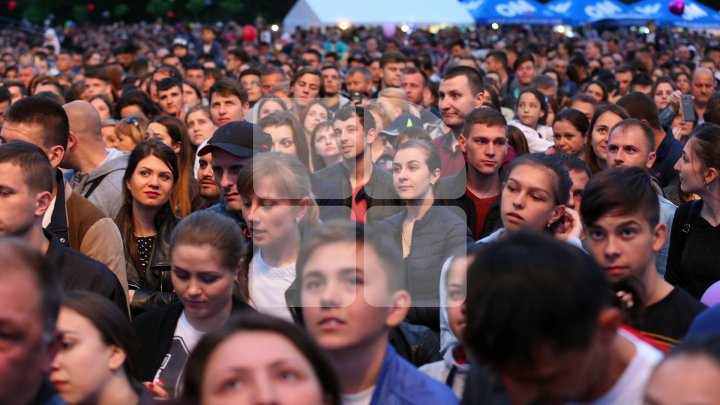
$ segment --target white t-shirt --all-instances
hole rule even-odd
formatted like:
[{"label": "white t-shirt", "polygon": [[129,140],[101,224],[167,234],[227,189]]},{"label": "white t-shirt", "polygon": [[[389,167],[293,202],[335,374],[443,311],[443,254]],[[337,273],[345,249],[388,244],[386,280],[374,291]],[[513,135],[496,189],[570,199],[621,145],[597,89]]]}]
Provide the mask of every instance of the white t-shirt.
[{"label": "white t-shirt", "polygon": [[[652,371],[663,356],[661,352],[627,332],[621,329],[619,332],[621,336],[625,337],[635,345],[636,351],[635,355],[622,374],[620,378],[611,389],[603,396],[597,400],[589,403],[582,403],[588,405],[612,405],[616,404],[631,405],[639,405],[643,403],[643,395],[646,384]],[[581,403],[571,403],[567,405],[580,405]]]},{"label": "white t-shirt", "polygon": [[262,256],[261,249],[258,249],[254,255],[250,264],[250,268],[248,278],[250,301],[251,305],[260,312],[292,321],[292,317],[286,303],[285,296],[286,291],[294,281],[296,276],[295,263],[285,267],[279,268],[272,267],[263,261]]},{"label": "white t-shirt", "polygon": [[171,395],[176,398],[180,396],[185,367],[188,357],[204,333],[194,328],[188,321],[184,311],[183,311],[177,323],[170,348],[157,371],[153,379],[154,383],[161,379],[164,381],[164,389]]},{"label": "white t-shirt", "polygon": [[550,147],[554,146],[553,133],[552,128],[539,124],[536,129],[527,126],[521,123],[518,119],[514,119],[507,124],[516,127],[522,131],[527,141],[530,153],[535,153],[544,152]]},{"label": "white t-shirt", "polygon": [[371,402],[373,394],[374,394],[375,386],[371,387],[358,393],[350,394],[341,394],[341,405],[369,405]]}]

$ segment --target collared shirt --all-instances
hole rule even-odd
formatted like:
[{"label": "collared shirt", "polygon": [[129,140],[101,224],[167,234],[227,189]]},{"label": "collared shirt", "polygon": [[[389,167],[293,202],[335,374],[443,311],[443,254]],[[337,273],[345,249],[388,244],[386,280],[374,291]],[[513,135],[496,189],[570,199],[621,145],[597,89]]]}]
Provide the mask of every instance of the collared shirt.
[{"label": "collared shirt", "polygon": [[442,177],[446,177],[454,175],[462,171],[465,166],[465,159],[456,137],[450,132],[449,132],[432,140],[433,145],[437,148],[440,155],[441,163],[441,173]]}]

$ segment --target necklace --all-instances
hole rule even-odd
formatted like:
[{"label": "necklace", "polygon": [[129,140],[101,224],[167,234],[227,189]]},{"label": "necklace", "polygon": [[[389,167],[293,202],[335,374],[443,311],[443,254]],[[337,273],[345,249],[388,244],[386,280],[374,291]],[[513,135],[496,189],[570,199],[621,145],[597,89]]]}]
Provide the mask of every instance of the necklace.
[{"label": "necklace", "polygon": [[[406,232],[406,226],[404,223],[402,227],[401,237],[403,244],[403,246],[409,250],[411,246],[411,243],[407,240],[405,236]],[[414,225],[414,221],[409,224],[409,225],[411,229],[412,229]],[[412,232],[410,232],[410,238],[412,238]]]}]

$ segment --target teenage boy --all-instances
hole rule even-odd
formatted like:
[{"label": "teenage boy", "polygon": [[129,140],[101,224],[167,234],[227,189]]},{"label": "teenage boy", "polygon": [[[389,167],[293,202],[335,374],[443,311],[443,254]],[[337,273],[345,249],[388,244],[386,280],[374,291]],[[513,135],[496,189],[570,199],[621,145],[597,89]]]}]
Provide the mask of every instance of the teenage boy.
[{"label": "teenage boy", "polygon": [[[547,235],[520,231],[501,240],[481,245],[468,270],[468,281],[466,305],[468,322],[465,330],[464,341],[472,358],[488,366],[504,382],[510,402],[516,404],[574,403],[609,404],[641,404],[645,384],[653,368],[663,356],[660,352],[621,327],[621,311],[613,305],[610,286],[602,270],[593,259],[582,250]],[[466,398],[468,387],[477,388],[490,383],[489,379],[476,378],[466,384]]]},{"label": "teenage boy", "polygon": [[499,172],[508,150],[507,123],[502,114],[495,109],[487,108],[480,108],[474,110],[465,117],[463,127],[463,150],[467,155],[467,169],[455,175],[441,180],[439,187],[439,198],[449,205],[454,205],[459,207],[463,210],[474,239],[478,240],[490,234],[500,226],[500,216],[498,199],[500,191],[500,179]]},{"label": "teenage boy", "polygon": [[362,225],[344,221],[334,221],[321,226],[308,235],[298,256],[297,271],[304,321],[307,330],[327,353],[337,369],[344,403],[353,404],[419,403],[452,404],[457,403],[457,399],[449,388],[429,378],[397,354],[388,341],[390,329],[399,325],[405,317],[411,304],[410,294],[401,287],[405,276],[398,270],[403,268],[399,247],[385,235],[373,233]]},{"label": "teenage boy", "polygon": [[667,226],[659,221],[660,207],[649,176],[642,168],[617,168],[602,171],[591,179],[584,192],[581,214],[586,231],[585,244],[591,254],[604,270],[611,283],[623,282],[630,278],[640,283],[645,308],[637,321],[639,330],[664,343],[674,344],[684,336],[696,315],[706,308],[699,301],[680,288],[671,286],[656,270],[655,255],[661,248],[667,236]]},{"label": "teenage boy", "polygon": [[223,78],[215,82],[215,83],[209,90],[208,97],[212,119],[218,127],[232,121],[243,121],[249,107],[249,100],[247,92],[237,80],[227,78]]},{"label": "teenage boy", "polygon": [[183,100],[183,94],[182,81],[173,77],[162,79],[157,85],[157,89],[159,101],[159,105],[162,109],[162,113],[183,120],[185,113],[185,108]]},{"label": "teenage boy", "polygon": [[363,223],[371,223],[399,212],[400,206],[400,201],[393,186],[392,175],[372,163],[370,146],[377,137],[376,124],[372,114],[366,114],[364,108],[351,105],[339,109],[333,120],[333,127],[338,148],[344,161],[316,172],[317,176],[337,186],[342,205],[350,208],[352,220]]}]

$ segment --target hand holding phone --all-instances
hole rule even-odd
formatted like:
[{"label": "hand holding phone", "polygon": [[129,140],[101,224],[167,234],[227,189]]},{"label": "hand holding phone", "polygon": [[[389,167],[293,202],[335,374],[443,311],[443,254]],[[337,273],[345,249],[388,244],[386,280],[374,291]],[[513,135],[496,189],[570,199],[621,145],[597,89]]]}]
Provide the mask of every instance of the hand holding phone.
[{"label": "hand holding phone", "polygon": [[680,103],[680,111],[682,118],[683,122],[696,121],[696,116],[694,106],[693,97],[690,95],[682,95]]}]

